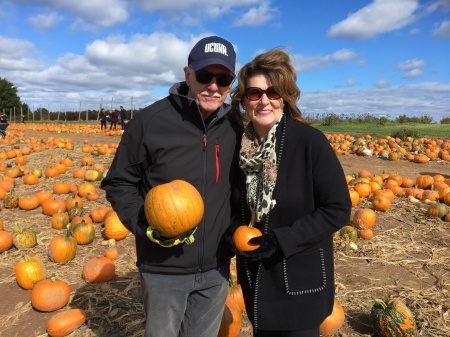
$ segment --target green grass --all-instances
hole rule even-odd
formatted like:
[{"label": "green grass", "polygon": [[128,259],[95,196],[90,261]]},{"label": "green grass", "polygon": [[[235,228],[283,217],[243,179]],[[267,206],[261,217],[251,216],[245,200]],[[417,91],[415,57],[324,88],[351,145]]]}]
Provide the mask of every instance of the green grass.
[{"label": "green grass", "polygon": [[[436,124],[404,123],[388,122],[382,125],[376,122],[348,123],[350,122],[343,121],[327,126],[323,125],[319,122],[311,123],[311,125],[325,133],[332,133],[349,134],[353,136],[363,136],[369,134],[369,135],[378,137],[393,136],[396,134],[405,134],[405,136],[414,136],[417,138],[423,137],[430,138],[441,138],[446,139],[450,138],[450,124]],[[415,134],[407,134],[407,130],[411,130]]]}]

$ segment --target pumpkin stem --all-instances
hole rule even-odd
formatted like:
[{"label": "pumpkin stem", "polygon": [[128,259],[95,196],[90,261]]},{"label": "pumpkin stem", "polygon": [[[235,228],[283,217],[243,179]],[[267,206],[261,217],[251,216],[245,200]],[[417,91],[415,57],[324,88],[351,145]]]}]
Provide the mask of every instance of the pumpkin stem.
[{"label": "pumpkin stem", "polygon": [[249,228],[253,228],[254,226],[254,225],[256,218],[256,214],[253,210],[252,213],[252,214],[250,222],[248,226]]},{"label": "pumpkin stem", "polygon": [[386,310],[387,306],[385,302],[383,300],[379,299],[375,299],[375,302],[381,306],[383,310]]}]

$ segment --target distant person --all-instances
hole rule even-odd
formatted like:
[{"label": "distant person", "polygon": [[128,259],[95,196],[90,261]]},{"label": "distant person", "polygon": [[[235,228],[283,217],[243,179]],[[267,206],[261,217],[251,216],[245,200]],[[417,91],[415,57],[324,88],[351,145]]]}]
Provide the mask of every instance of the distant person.
[{"label": "distant person", "polygon": [[106,130],[107,115],[104,108],[101,108],[99,115],[99,119],[101,124],[101,130],[105,129]]},{"label": "distant person", "polygon": [[116,130],[117,128],[118,116],[119,114],[117,110],[111,110],[110,113],[110,129],[108,130],[112,130],[112,129]]},{"label": "distant person", "polygon": [[123,131],[125,127],[126,114],[126,111],[124,107],[122,106],[120,106],[120,124]]},{"label": "distant person", "polygon": [[25,123],[25,115],[23,114],[22,113],[21,118],[22,123]]},{"label": "distant person", "polygon": [[5,114],[1,114],[0,117],[0,123],[5,124],[9,123],[8,122],[7,115]]}]

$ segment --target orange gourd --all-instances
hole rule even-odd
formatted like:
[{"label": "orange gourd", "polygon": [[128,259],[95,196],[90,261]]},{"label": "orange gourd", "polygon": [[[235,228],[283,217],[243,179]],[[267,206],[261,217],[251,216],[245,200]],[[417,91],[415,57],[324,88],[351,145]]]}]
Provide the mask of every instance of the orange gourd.
[{"label": "orange gourd", "polygon": [[321,323],[320,328],[320,336],[331,336],[337,332],[344,322],[345,317],[344,310],[339,301],[335,299],[334,302],[332,313]]},{"label": "orange gourd", "polygon": [[57,310],[62,308],[68,303],[70,294],[70,288],[68,284],[63,281],[53,277],[53,278],[40,281],[36,283],[31,291],[31,303],[34,308],[41,311],[48,312]]},{"label": "orange gourd", "polygon": [[81,222],[75,225],[72,230],[73,234],[73,236],[77,242],[77,244],[79,244],[83,245],[92,243],[94,239],[95,235],[95,229],[92,223],[87,222],[85,221],[81,221]]},{"label": "orange gourd", "polygon": [[374,210],[381,211],[385,212],[386,211],[390,209],[391,205],[391,200],[386,196],[382,194],[377,194],[379,195],[375,195],[372,199],[372,203]]},{"label": "orange gourd", "polygon": [[66,229],[70,221],[68,214],[59,210],[58,212],[52,215],[51,224],[54,229]]},{"label": "orange gourd", "polygon": [[121,240],[125,238],[129,233],[128,229],[125,227],[117,216],[111,216],[107,218],[106,217],[104,224],[104,233],[106,238],[109,239]]},{"label": "orange gourd", "polygon": [[241,310],[235,300],[229,296],[227,296],[223,313],[221,323],[217,337],[236,337],[239,333],[241,329],[242,325],[242,315]]},{"label": "orange gourd", "polygon": [[359,208],[354,214],[353,218],[353,222],[354,226],[358,229],[363,229],[372,228],[375,223],[376,219],[376,214],[374,210],[367,208]]},{"label": "orange gourd", "polygon": [[69,309],[58,313],[53,316],[48,320],[46,324],[46,328],[47,332],[50,337],[62,337],[67,335],[71,333],[82,325],[86,320],[86,316],[85,312],[81,309],[76,308],[74,309]]},{"label": "orange gourd", "polygon": [[4,253],[3,252],[8,250],[12,247],[13,243],[12,237],[11,234],[3,230],[0,230],[0,253]]},{"label": "orange gourd", "polygon": [[62,263],[71,261],[75,257],[77,249],[77,241],[73,237],[71,232],[70,227],[68,227],[64,236],[57,236],[53,237],[51,241],[50,241],[48,254],[51,261],[57,263]]},{"label": "orange gourd", "polygon": [[30,210],[35,209],[40,206],[39,199],[34,195],[30,195],[32,196],[23,196],[19,198],[19,208],[23,209],[24,210]]},{"label": "orange gourd", "polygon": [[86,282],[93,283],[99,283],[106,282],[112,279],[115,274],[115,265],[113,261],[109,258],[105,257],[91,257],[85,264],[82,270],[82,277]]},{"label": "orange gourd", "polygon": [[15,274],[16,280],[20,287],[24,289],[32,289],[36,283],[46,278],[46,270],[44,265],[38,256],[33,256],[31,257],[25,256],[15,265]]},{"label": "orange gourd", "polygon": [[253,212],[251,220],[249,225],[242,225],[237,228],[233,234],[232,239],[233,243],[237,250],[241,252],[246,251],[251,251],[257,249],[260,245],[255,245],[249,244],[249,240],[255,237],[261,236],[262,232],[258,228],[254,227],[255,215]]},{"label": "orange gourd", "polygon": [[66,211],[66,208],[65,203],[62,199],[58,198],[51,198],[43,201],[41,205],[43,214],[51,216],[56,213],[60,210],[64,212]]},{"label": "orange gourd", "polygon": [[153,188],[147,193],[144,204],[145,215],[150,226],[158,231],[162,236],[169,237],[174,237],[196,227],[202,219],[204,211],[204,205],[203,200],[200,194],[194,186],[187,182],[182,180],[175,180],[168,183],[159,185]]}]

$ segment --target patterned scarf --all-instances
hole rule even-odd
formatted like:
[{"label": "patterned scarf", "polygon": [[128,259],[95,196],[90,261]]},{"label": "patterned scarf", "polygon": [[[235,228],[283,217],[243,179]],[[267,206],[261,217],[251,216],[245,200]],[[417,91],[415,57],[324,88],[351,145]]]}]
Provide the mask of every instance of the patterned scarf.
[{"label": "patterned scarf", "polygon": [[276,137],[276,129],[281,119],[272,127],[263,143],[258,145],[257,138],[252,122],[249,123],[245,129],[241,143],[239,167],[243,169],[246,175],[247,198],[247,202],[252,212],[256,217],[256,222],[259,222],[275,206],[276,202],[272,197],[277,178]]}]

